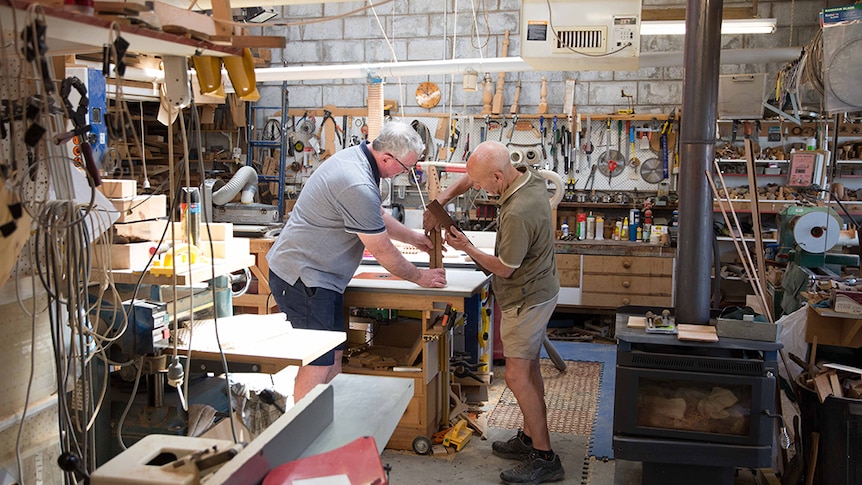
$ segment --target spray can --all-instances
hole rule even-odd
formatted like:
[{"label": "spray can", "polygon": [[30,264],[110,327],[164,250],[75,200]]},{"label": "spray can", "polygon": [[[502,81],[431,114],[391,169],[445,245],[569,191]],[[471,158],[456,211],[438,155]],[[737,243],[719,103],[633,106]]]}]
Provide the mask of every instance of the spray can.
[{"label": "spray can", "polygon": [[604,228],[603,230],[604,220],[602,216],[598,216],[595,220],[595,240],[603,240],[604,238],[603,234]]},{"label": "spray can", "polygon": [[586,239],[590,240],[595,239],[595,226],[596,220],[591,211],[586,219]]},{"label": "spray can", "polygon": [[578,213],[578,240],[582,240],[586,238],[586,215],[583,213]]},{"label": "spray can", "polygon": [[201,203],[200,191],[198,187],[182,187],[183,199],[181,205],[181,223],[183,234],[183,241],[191,245],[200,246]]}]

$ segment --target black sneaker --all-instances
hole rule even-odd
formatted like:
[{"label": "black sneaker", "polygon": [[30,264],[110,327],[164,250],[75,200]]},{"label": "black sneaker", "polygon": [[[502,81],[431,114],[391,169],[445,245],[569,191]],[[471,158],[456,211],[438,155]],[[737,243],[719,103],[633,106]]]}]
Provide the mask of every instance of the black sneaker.
[{"label": "black sneaker", "polygon": [[517,434],[507,441],[493,441],[492,448],[494,455],[507,459],[520,460],[525,460],[530,454],[532,450],[532,446],[525,443],[525,435],[522,430],[518,430]]},{"label": "black sneaker", "polygon": [[534,450],[529,455],[527,459],[513,469],[503,471],[500,476],[505,483],[511,485],[515,484],[522,485],[536,485],[542,483],[560,481],[566,476],[560,460],[559,455],[555,454],[552,460],[545,460],[541,458],[538,452]]}]

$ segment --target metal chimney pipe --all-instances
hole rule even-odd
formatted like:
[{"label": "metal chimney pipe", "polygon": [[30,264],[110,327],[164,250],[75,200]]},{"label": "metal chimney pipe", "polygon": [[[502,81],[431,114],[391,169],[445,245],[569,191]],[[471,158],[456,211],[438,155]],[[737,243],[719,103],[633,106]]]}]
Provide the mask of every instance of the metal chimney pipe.
[{"label": "metal chimney pipe", "polygon": [[677,276],[676,281],[676,318],[679,323],[708,324],[710,315],[711,251],[713,211],[712,195],[704,170],[711,170],[715,152],[715,138],[720,58],[720,43],[723,0],[687,0],[684,61],[682,121],[680,127],[679,219]]}]

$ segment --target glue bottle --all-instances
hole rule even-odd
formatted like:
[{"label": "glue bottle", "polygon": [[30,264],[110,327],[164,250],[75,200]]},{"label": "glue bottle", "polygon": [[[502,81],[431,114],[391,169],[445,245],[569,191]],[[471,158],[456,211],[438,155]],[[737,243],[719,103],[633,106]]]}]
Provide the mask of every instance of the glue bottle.
[{"label": "glue bottle", "polygon": [[629,235],[629,224],[628,217],[625,217],[622,223],[622,226],[620,232],[620,240],[628,240],[629,238],[628,233]]},{"label": "glue bottle", "polygon": [[569,233],[569,225],[567,224],[567,220],[565,217],[561,226],[562,233],[562,237],[564,238],[568,237]]},{"label": "glue bottle", "polygon": [[595,240],[604,240],[603,231],[603,226],[604,220],[602,216],[598,216],[595,220]]}]

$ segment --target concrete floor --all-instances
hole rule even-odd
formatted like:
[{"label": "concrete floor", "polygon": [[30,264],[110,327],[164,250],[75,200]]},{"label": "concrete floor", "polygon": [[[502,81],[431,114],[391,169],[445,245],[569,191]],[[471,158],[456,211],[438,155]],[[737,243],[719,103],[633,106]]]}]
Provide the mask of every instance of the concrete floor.
[{"label": "concrete floor", "polygon": [[[498,476],[503,470],[516,466],[517,462],[493,456],[491,448],[493,440],[506,440],[514,434],[514,430],[490,428],[485,441],[474,435],[461,451],[443,456],[421,456],[410,451],[384,450],[381,457],[383,464],[391,466],[390,483],[394,485],[407,484],[457,484],[486,485],[503,483]],[[640,463],[623,461],[593,459],[588,456],[589,437],[569,434],[551,433],[552,447],[560,455],[566,474],[565,480],[556,483],[592,485],[641,485],[641,472]],[[494,366],[494,379],[489,390],[489,401],[482,406],[483,411],[492,412],[505,387],[504,378],[505,366]],[[739,470],[733,485],[753,485],[757,483],[752,472],[747,470]],[[697,483],[697,477],[692,477],[692,483]]]},{"label": "concrete floor", "polygon": [[[499,474],[504,470],[516,466],[517,462],[496,457],[492,454],[491,445],[494,440],[506,440],[514,434],[514,430],[490,428],[485,441],[474,435],[460,452],[437,457],[417,455],[411,451],[385,450],[381,457],[383,464],[391,466],[390,483],[394,485],[418,485],[442,483],[479,485],[500,484]],[[588,456],[589,436],[551,433],[552,448],[560,455],[566,474],[563,484],[602,485],[641,485],[641,463],[616,460],[597,460]],[[290,367],[275,375],[250,374],[234,375],[255,389],[271,387],[288,396],[291,402],[295,368]],[[505,366],[497,364],[494,368],[494,378],[489,389],[489,400],[481,408],[484,412],[491,413],[505,388]],[[734,485],[754,485],[758,483],[750,470],[738,470]],[[698,480],[693,477],[692,484]]]}]

